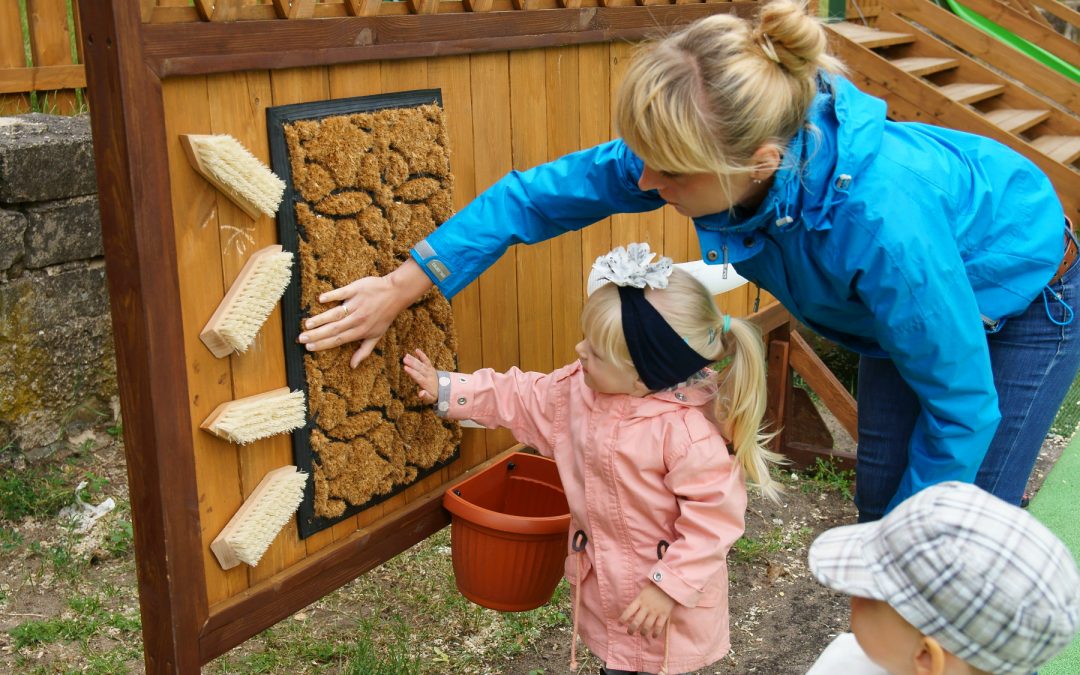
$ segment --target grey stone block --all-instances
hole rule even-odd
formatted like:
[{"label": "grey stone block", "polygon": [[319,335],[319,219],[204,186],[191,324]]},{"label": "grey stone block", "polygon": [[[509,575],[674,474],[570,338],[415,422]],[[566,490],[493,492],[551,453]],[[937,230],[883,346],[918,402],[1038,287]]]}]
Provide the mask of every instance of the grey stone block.
[{"label": "grey stone block", "polygon": [[116,370],[104,266],[99,262],[54,274],[27,274],[9,283],[0,285],[0,426],[8,428],[17,445],[25,451],[46,447],[109,417],[108,401],[116,392]]},{"label": "grey stone block", "polygon": [[53,200],[96,193],[97,189],[92,140],[88,115],[60,116],[32,113],[24,115],[0,118],[0,202],[9,204]]},{"label": "grey stone block", "polygon": [[4,272],[11,268],[12,264],[24,256],[24,235],[26,228],[26,216],[19,212],[0,209],[0,272]]},{"label": "grey stone block", "polygon": [[95,194],[35,205],[26,210],[26,243],[25,266],[29,268],[40,268],[65,262],[90,259],[103,256],[98,200]]}]

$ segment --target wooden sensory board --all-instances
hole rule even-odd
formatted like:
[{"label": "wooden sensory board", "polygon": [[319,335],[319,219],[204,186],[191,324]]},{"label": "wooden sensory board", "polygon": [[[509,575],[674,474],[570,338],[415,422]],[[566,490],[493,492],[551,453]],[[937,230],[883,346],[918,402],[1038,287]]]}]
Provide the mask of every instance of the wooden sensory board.
[{"label": "wooden sensory board", "polygon": [[[290,438],[281,435],[239,447],[200,431],[199,424],[219,403],[281,387],[286,383],[280,311],[275,310],[247,353],[216,360],[197,337],[251,251],[277,243],[275,222],[264,216],[253,220],[190,168],[179,135],[227,132],[268,163],[266,107],[418,89],[440,88],[449,132],[456,210],[512,168],[524,168],[611,138],[611,100],[637,40],[714,12],[755,12],[755,3],[636,4],[630,1],[479,0],[463,3],[336,1],[79,0],[83,49],[86,61],[129,476],[147,672],[189,672],[447,525],[449,516],[439,504],[446,485],[515,444],[506,431],[465,430],[460,459],[385,502],[303,540],[292,523],[278,536],[258,566],[221,570],[208,545],[268,471],[293,462]],[[483,367],[549,370],[573,359],[585,280],[593,259],[614,245],[643,240],[679,261],[700,258],[689,220],[666,208],[649,214],[618,216],[544,244],[515,248],[453,301],[463,371]],[[745,316],[754,300],[748,285],[720,298],[725,311]]]}]

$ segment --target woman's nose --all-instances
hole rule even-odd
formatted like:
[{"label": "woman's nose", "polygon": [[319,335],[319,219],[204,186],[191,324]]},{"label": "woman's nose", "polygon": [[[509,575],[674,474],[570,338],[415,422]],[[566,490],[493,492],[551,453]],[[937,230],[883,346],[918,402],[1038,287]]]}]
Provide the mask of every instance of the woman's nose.
[{"label": "woman's nose", "polygon": [[663,185],[660,174],[645,165],[640,176],[638,183],[639,188],[643,191],[647,191],[660,189]]}]

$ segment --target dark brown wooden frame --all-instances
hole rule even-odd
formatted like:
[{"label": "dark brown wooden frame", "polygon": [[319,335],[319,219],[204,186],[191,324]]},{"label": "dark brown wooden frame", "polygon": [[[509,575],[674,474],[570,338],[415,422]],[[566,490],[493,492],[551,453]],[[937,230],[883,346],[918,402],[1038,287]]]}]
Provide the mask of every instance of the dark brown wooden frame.
[{"label": "dark brown wooden frame", "polygon": [[[162,79],[174,76],[530,48],[640,38],[711,13],[757,11],[753,2],[438,15],[150,25],[142,23],[139,3],[128,0],[79,0],[88,86],[93,95],[92,116],[104,243],[114,328],[135,541],[147,672],[198,672],[201,665],[442,528],[449,522],[439,489],[211,609],[207,604],[189,407],[168,159],[161,149],[166,146]],[[755,317],[773,343],[786,343],[790,317],[777,305]],[[772,405],[780,420],[786,416],[783,393],[790,378],[785,348]]]}]

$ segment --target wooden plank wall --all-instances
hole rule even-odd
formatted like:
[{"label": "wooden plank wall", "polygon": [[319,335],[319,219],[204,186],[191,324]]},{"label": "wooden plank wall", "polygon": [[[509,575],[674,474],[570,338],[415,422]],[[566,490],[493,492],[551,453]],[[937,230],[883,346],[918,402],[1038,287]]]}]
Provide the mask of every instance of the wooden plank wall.
[{"label": "wooden plank wall", "polygon": [[[297,69],[167,78],[163,90],[190,395],[190,417],[195,449],[208,603],[212,607],[438,488],[442,483],[515,443],[507,432],[466,430],[461,460],[384,503],[302,541],[297,538],[295,523],[288,526],[255,569],[242,566],[223,573],[208,545],[267,471],[292,462],[290,441],[285,435],[243,447],[230,445],[197,428],[218,403],[285,385],[280,312],[275,311],[248,352],[218,360],[200,342],[197,335],[251,252],[276,241],[276,225],[266,216],[254,222],[191,171],[178,139],[182,133],[226,133],[234,135],[267,162],[266,106],[433,87],[442,90],[451,145],[451,164],[456,180],[454,203],[458,209],[512,168],[522,169],[612,137],[610,105],[633,46],[618,42],[530,50]],[[689,219],[667,209],[648,214],[619,216],[542,245],[512,248],[495,266],[453,300],[463,370],[518,367],[546,371],[575,359],[573,347],[580,338],[579,315],[588,271],[595,257],[620,244],[643,240],[678,261],[701,258]],[[753,303],[753,289],[745,287],[721,297],[722,308],[736,315],[748,314]]]}]

